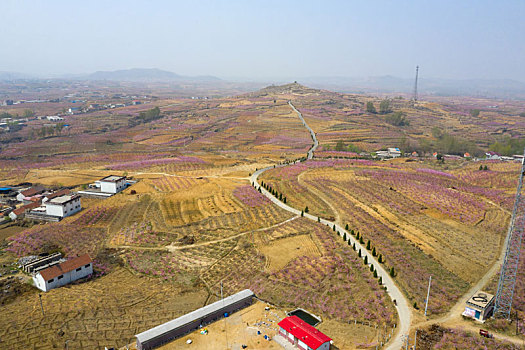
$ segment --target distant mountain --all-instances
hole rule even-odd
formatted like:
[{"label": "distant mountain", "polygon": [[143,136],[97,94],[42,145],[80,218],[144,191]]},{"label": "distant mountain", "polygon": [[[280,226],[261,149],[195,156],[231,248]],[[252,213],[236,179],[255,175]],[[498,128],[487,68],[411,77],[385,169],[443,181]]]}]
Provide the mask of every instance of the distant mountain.
[{"label": "distant mountain", "polygon": [[151,69],[139,68],[111,71],[100,71],[84,76],[77,77],[77,79],[94,80],[126,81],[150,81],[148,82],[157,81],[161,82],[180,81],[196,81],[200,82],[213,81],[220,81],[219,78],[211,76],[198,76],[194,77],[190,76],[183,76],[172,72],[153,68]]},{"label": "distant mountain", "polygon": [[16,72],[12,72],[0,71],[0,80],[17,80],[32,79],[36,79],[36,77],[28,74],[20,73]]},{"label": "distant mountain", "polygon": [[[421,78],[418,82],[418,93],[423,94],[440,95],[447,96],[462,95],[492,97],[525,97],[525,83],[519,81],[508,79],[470,79],[462,80],[427,78]],[[414,80],[389,76],[380,76],[376,77],[357,78],[349,77],[312,77],[301,79],[301,82],[313,87],[328,89],[344,92],[365,93],[412,93],[414,88]]]}]

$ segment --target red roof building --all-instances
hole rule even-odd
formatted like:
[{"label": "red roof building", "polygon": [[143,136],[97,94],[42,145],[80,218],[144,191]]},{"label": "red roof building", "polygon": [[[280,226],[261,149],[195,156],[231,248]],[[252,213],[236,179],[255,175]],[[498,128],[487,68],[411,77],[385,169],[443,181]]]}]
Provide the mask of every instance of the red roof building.
[{"label": "red roof building", "polygon": [[279,334],[300,349],[307,350],[329,350],[332,339],[327,336],[295,315],[285,318],[278,323],[279,327]]},{"label": "red roof building", "polygon": [[57,288],[77,280],[88,276],[93,273],[93,266],[92,261],[88,254],[84,254],[84,255],[74,258],[53,266],[45,268],[37,272],[33,276],[33,281],[35,286],[45,292],[49,291],[50,289]]}]

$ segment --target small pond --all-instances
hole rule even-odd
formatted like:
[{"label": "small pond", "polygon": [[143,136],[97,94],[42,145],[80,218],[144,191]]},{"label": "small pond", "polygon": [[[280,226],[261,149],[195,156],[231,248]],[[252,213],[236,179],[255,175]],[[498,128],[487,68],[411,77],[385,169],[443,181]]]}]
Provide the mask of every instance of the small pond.
[{"label": "small pond", "polygon": [[309,313],[302,309],[296,309],[296,310],[289,312],[288,315],[289,316],[295,315],[304,321],[312,326],[315,326],[321,322],[321,320]]}]

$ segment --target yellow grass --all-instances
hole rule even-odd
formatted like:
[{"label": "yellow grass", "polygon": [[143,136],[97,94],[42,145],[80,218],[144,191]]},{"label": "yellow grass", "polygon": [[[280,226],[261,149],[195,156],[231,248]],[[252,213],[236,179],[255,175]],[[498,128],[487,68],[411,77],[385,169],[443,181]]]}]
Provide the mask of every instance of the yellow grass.
[{"label": "yellow grass", "polygon": [[302,256],[317,257],[321,256],[319,250],[314,242],[309,235],[300,235],[271,241],[271,244],[259,244],[258,249],[267,257],[267,267],[270,272],[275,272],[286,266],[289,262],[297,257]]}]

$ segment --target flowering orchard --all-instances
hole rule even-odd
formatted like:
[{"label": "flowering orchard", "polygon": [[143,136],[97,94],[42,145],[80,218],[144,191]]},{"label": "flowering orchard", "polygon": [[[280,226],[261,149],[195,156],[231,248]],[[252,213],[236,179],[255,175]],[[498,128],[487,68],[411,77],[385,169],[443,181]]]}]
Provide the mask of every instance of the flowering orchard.
[{"label": "flowering orchard", "polygon": [[244,185],[234,189],[233,195],[238,199],[244,204],[251,208],[263,206],[267,205],[271,203],[269,199],[253,188],[255,187],[248,185]]},{"label": "flowering orchard", "polygon": [[87,226],[83,227],[75,224],[53,223],[35,226],[9,238],[10,243],[7,250],[19,256],[43,253],[46,247],[54,246],[58,247],[62,250],[66,257],[72,257],[81,255],[87,253],[92,257],[96,256],[98,252],[103,246],[104,241],[106,237],[106,230],[99,228]]},{"label": "flowering orchard", "polygon": [[248,287],[264,300],[286,308],[301,307],[313,311],[326,317],[344,321],[354,319],[366,320],[379,323],[396,323],[396,314],[390,300],[370,271],[358,257],[356,252],[328,228],[320,226],[305,219],[298,219],[264,233],[264,239],[255,239],[261,243],[270,240],[277,245],[279,238],[293,235],[310,233],[323,255],[318,257],[301,256],[294,258],[280,270],[272,273],[265,269],[266,259],[248,240],[244,240],[224,258],[201,273],[202,279],[218,293],[219,282],[223,280],[223,287],[229,293]]}]

